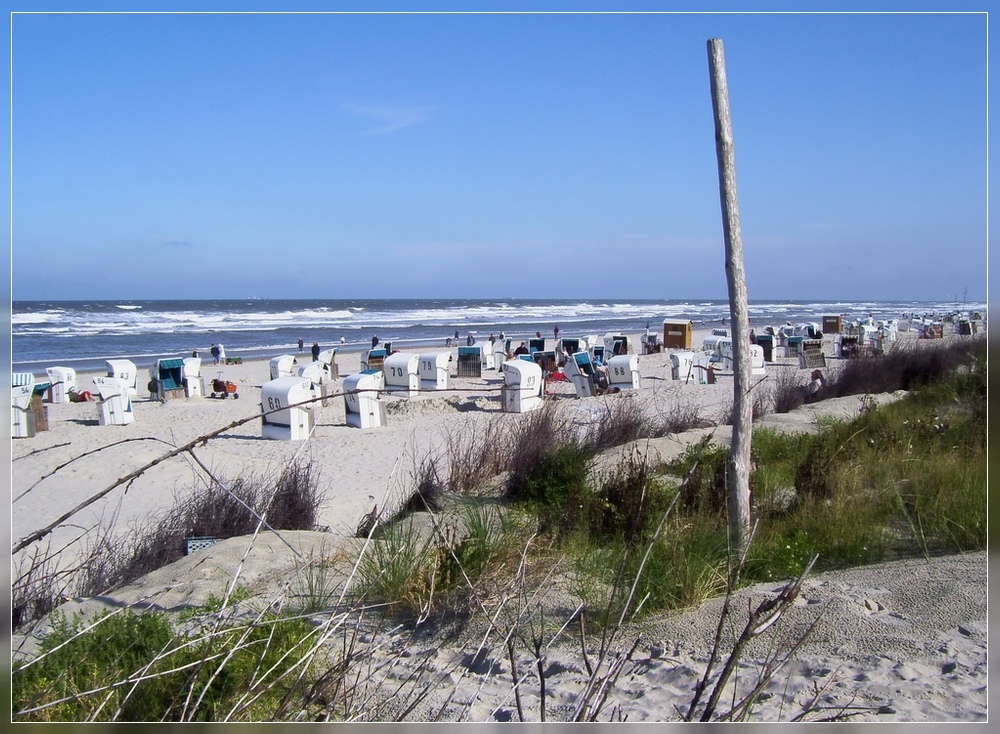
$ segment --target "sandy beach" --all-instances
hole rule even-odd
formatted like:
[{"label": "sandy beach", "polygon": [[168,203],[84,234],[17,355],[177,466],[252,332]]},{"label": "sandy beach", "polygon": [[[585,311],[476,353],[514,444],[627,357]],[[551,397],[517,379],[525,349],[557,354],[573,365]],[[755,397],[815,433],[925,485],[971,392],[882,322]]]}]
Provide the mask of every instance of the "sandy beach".
[{"label": "sandy beach", "polygon": [[[325,498],[315,531],[288,533],[283,542],[264,532],[247,556],[247,538],[233,538],[196,552],[103,600],[71,600],[63,610],[88,612],[140,603],[170,610],[202,602],[236,573],[262,597],[274,592],[298,561],[284,541],[294,544],[303,555],[353,543],[358,522],[374,508],[391,515],[414,490],[414,472],[423,458],[441,452],[449,437],[474,428],[478,422],[519,419],[500,410],[501,372],[484,370],[482,378],[456,378],[453,360],[450,389],[407,398],[386,396],[387,425],[363,430],[346,425],[343,397],[333,397],[318,411],[315,429],[306,441],[263,439],[259,417],[262,385],[270,380],[268,359],[217,367],[207,358],[201,370],[207,387],[218,372],[238,387],[239,399],[185,398],[152,401],[146,388],[146,365],[139,365],[139,393],[133,404],[136,420],[128,426],[99,425],[97,403],[48,404],[48,430],[12,443],[12,539],[15,544],[135,470],[196,439],[238,421],[250,419],[193,449],[200,463],[218,477],[275,476],[290,462],[312,463]],[[825,686],[824,703],[858,707],[857,721],[985,721],[987,708],[987,556],[984,552],[890,563],[810,577],[788,617],[792,633],[822,611],[820,625],[754,711],[754,720],[788,720],[817,685]],[[675,721],[706,660],[721,601],[714,600],[695,609],[650,620],[628,633],[642,639],[609,698],[608,716],[617,705],[630,721]],[[423,660],[439,686],[411,715],[411,719],[515,720],[507,662],[485,667],[477,653],[482,639],[442,631],[396,634],[384,654],[406,647],[389,679],[397,680],[415,660]],[[68,547],[63,563],[73,563],[74,547],[99,524],[123,529],[148,521],[206,485],[205,469],[183,454],[155,464],[131,482],[78,512],[39,542],[50,549]],[[549,382],[549,398],[578,421],[597,421],[610,400],[634,400],[653,416],[679,404],[695,404],[703,416],[716,422],[732,404],[733,376],[721,370],[715,384],[687,384],[671,379],[670,353],[639,354],[640,389],[578,400],[571,382]],[[573,712],[572,696],[585,679],[577,643],[570,637],[554,641],[548,652],[551,720],[565,719]],[[788,414],[770,414],[757,423],[790,431],[815,430],[817,416],[853,417],[862,403],[853,397],[821,401]],[[692,432],[648,442],[643,449],[656,458],[676,455],[703,433]],[[339,378],[327,387],[337,393],[347,376],[360,371],[361,352],[338,354]],[[765,584],[742,590],[734,607],[745,612],[748,602],[775,593],[780,584]],[[797,358],[784,358],[767,366],[769,376],[789,370],[805,385],[810,371],[799,369]],[[14,647],[31,651],[35,637],[14,635]],[[89,389],[100,372],[78,374],[79,389]],[[725,444],[730,427],[718,426],[713,439]],[[749,680],[761,650],[740,671]],[[631,335],[633,351],[640,352],[641,334]],[[696,348],[708,332],[699,330],[692,337]],[[526,693],[525,707],[537,711],[537,702]],[[307,351],[296,355],[301,365],[312,361]],[[900,398],[896,394],[875,396],[881,402]],[[487,655],[503,657],[494,642]]]}]

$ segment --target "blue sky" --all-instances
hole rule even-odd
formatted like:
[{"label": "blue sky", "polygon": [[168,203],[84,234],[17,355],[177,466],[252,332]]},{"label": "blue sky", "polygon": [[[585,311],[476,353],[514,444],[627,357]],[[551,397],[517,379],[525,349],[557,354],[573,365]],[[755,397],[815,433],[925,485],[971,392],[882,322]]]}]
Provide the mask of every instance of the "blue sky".
[{"label": "blue sky", "polygon": [[987,296],[986,14],[107,14],[12,15],[11,176],[13,299],[320,297],[720,298],[726,296],[722,223],[706,43],[712,37],[724,41],[742,233],[750,298],[952,300]]}]

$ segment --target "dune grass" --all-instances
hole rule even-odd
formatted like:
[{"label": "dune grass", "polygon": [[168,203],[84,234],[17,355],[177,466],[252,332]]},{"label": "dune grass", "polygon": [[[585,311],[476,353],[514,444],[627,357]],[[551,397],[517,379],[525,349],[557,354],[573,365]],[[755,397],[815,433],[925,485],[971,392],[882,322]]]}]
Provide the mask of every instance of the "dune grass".
[{"label": "dune grass", "polygon": [[[910,398],[881,407],[865,399],[855,420],[826,421],[820,433],[785,435],[765,428],[754,431],[750,486],[758,532],[742,576],[745,583],[795,577],[816,554],[816,569],[835,569],[907,556],[985,548],[985,374],[981,354],[962,343],[949,352],[949,346],[897,351],[888,369],[898,375],[900,385],[921,386]],[[506,501],[535,519],[537,531],[552,540],[554,552],[570,555],[575,587],[590,605],[596,590],[615,587],[608,574],[633,575],[663,511],[677,494],[678,502],[669,521],[647,552],[638,587],[645,611],[654,612],[691,605],[718,594],[728,576],[726,463],[728,448],[696,445],[672,464],[657,469],[630,455],[601,477],[592,473],[592,458],[603,448],[633,439],[651,428],[634,408],[622,401],[605,418],[610,425],[573,431],[553,414],[543,410],[525,419],[510,446],[513,466],[504,486]],[[876,387],[886,387],[885,377],[871,363],[849,378],[854,387],[864,386],[860,373],[876,377]],[[949,354],[928,357],[923,351]]]},{"label": "dune grass", "polygon": [[253,625],[228,627],[209,637],[190,637],[176,632],[165,615],[124,611],[104,617],[89,633],[82,633],[82,621],[56,618],[51,632],[45,637],[39,657],[31,665],[16,667],[12,682],[12,695],[21,721],[158,720],[212,721],[235,717],[239,720],[264,720],[276,717],[289,693],[302,685],[280,662],[312,635],[310,625],[300,619],[284,619],[271,615],[260,617]]}]

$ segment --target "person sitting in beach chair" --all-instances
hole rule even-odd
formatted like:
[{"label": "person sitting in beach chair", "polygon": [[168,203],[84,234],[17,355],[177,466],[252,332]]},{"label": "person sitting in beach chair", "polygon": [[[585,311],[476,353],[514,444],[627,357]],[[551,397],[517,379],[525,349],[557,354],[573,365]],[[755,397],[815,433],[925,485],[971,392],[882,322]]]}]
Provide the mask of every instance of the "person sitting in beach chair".
[{"label": "person sitting in beach chair", "polygon": [[601,394],[608,390],[610,383],[608,368],[599,356],[596,355],[592,363],[594,368],[593,377],[594,383],[598,394]]},{"label": "person sitting in beach chair", "polygon": [[804,390],[805,402],[812,403],[822,399],[825,391],[826,383],[821,371],[817,369],[812,371],[810,376],[811,380],[806,386]]}]

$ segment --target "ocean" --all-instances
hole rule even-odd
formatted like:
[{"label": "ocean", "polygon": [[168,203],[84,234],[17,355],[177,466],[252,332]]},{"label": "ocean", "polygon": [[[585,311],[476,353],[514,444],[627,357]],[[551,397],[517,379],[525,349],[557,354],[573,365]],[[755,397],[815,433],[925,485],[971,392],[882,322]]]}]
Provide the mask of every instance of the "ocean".
[{"label": "ocean", "polygon": [[[526,338],[540,331],[549,338],[558,324],[561,336],[585,336],[610,332],[641,333],[647,326],[661,332],[663,320],[693,321],[697,329],[720,324],[729,317],[728,299],[652,300],[608,300],[378,299],[366,300],[246,299],[242,300],[12,301],[12,371],[43,373],[47,366],[62,365],[81,371],[105,369],[107,359],[126,358],[142,369],[160,358],[189,356],[195,348],[207,359],[212,344],[223,343],[227,357],[259,358],[297,352],[297,340],[303,338],[306,351],[314,341],[324,349],[342,344],[345,351],[370,347],[372,334],[400,349],[442,345],[457,332],[463,345],[470,331],[480,342],[502,331],[513,338]],[[842,315],[849,321],[873,314],[876,319],[899,318],[905,314],[938,315],[966,309],[986,312],[986,303],[898,301],[809,301],[755,300],[748,305],[753,326],[759,328],[771,324],[821,322],[824,315]]]}]

